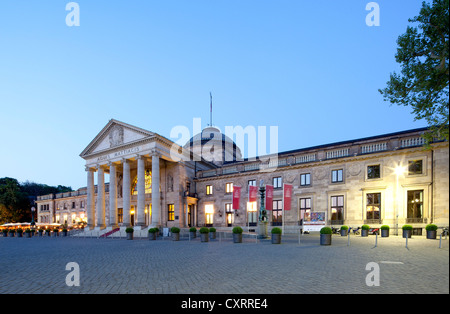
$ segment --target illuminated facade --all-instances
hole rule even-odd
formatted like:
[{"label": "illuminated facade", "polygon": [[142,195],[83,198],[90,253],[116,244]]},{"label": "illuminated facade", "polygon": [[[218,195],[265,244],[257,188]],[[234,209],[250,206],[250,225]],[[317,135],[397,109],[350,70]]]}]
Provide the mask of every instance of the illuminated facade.
[{"label": "illuminated facade", "polygon": [[[212,226],[225,229],[236,225],[251,228],[257,225],[259,201],[248,203],[248,185],[270,184],[274,186],[272,209],[269,213],[270,226],[283,226],[286,232],[296,232],[298,226],[315,212],[325,212],[327,224],[337,226],[341,225],[358,226],[368,224],[373,227],[388,225],[392,228],[400,227],[404,224],[412,224],[418,234],[429,223],[447,227],[449,220],[449,142],[434,142],[429,150],[424,150],[422,135],[427,129],[419,129],[295,150],[279,153],[276,160],[255,159],[242,161],[240,150],[232,140],[213,127],[206,128],[201,135],[194,136],[184,147],[192,153],[187,161],[173,151],[181,152],[181,148],[169,140],[155,133],[117,121],[112,119],[80,155],[86,162],[87,186],[74,192],[42,196],[38,200],[38,221],[74,224],[79,221],[86,221],[89,229],[108,231],[120,227],[132,226],[141,231],[153,226],[168,227]],[[290,211],[283,210],[283,184],[294,185]],[[233,186],[240,186],[242,190],[239,210],[232,209],[232,196]],[[159,186],[159,193],[154,193],[154,186]],[[106,174],[109,178],[109,183],[105,183]]]}]

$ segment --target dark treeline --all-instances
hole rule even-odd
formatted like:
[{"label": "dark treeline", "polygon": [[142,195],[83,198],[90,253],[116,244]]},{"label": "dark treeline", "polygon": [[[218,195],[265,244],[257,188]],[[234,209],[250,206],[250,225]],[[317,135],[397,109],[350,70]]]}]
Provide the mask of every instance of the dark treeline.
[{"label": "dark treeline", "polygon": [[54,186],[49,186],[45,184],[36,183],[27,181],[23,183],[18,182],[18,180],[13,178],[5,177],[0,179],[0,225],[9,222],[31,222],[31,209],[34,205],[38,195],[46,195],[46,194],[67,192],[72,190],[71,187],[61,186],[62,185]]}]

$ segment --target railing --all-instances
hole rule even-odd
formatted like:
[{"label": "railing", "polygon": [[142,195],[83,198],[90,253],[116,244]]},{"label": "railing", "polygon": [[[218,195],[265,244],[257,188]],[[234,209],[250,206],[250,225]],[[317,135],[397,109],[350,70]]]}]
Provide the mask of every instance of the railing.
[{"label": "railing", "polygon": [[312,162],[316,160],[316,154],[307,154],[309,155],[296,156],[295,158],[295,162],[296,164],[303,163]]},{"label": "railing", "polygon": [[407,147],[421,146],[424,145],[425,141],[426,140],[422,137],[417,137],[415,138],[402,139],[401,142],[401,146],[402,148]]},{"label": "railing", "polygon": [[326,158],[329,159],[336,158],[345,157],[349,156],[349,148],[345,148],[343,149],[339,149],[331,151],[327,151],[326,154]]},{"label": "railing", "polygon": [[387,142],[383,142],[385,143],[378,143],[363,145],[361,148],[361,153],[363,154],[376,152],[383,151],[387,150]]},{"label": "railing", "polygon": [[222,173],[225,174],[237,173],[238,171],[236,166],[232,166],[234,167],[229,167],[223,168],[223,169]]}]

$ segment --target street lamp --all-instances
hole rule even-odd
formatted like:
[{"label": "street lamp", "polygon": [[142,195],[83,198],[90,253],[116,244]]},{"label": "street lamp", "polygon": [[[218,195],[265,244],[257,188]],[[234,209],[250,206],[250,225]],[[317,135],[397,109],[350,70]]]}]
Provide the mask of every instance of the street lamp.
[{"label": "street lamp", "polygon": [[259,188],[260,196],[260,201],[261,199],[260,206],[258,223],[259,235],[257,236],[261,239],[265,239],[268,238],[268,221],[267,212],[265,208],[265,188],[263,180],[261,180],[260,183],[260,190]]}]

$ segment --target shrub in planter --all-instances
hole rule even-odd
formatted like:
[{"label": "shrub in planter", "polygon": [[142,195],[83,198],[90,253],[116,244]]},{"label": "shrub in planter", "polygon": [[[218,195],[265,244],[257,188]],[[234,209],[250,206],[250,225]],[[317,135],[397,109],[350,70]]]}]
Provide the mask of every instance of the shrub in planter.
[{"label": "shrub in planter", "polygon": [[411,238],[412,232],[413,227],[410,225],[404,225],[402,226],[403,234],[403,238],[407,238],[405,237]]},{"label": "shrub in planter", "polygon": [[212,227],[209,229],[210,240],[211,239],[216,239],[216,229]]},{"label": "shrub in planter", "polygon": [[22,237],[23,231],[23,229],[19,228],[17,230],[17,235],[18,237]]},{"label": "shrub in planter", "polygon": [[199,233],[200,231],[201,238],[201,242],[208,242],[209,240],[209,228],[205,227],[201,227]]},{"label": "shrub in planter", "polygon": [[14,236],[16,232],[16,230],[14,229],[10,229],[8,232],[10,237],[14,237]]},{"label": "shrub in planter", "polygon": [[25,237],[27,238],[31,238],[31,231],[28,227],[25,231]]},{"label": "shrub in planter", "polygon": [[8,235],[8,230],[7,229],[3,229],[2,231],[3,235],[3,237],[7,237]]},{"label": "shrub in planter", "polygon": [[133,240],[134,236],[133,238],[134,234],[134,229],[130,227],[127,227],[125,231],[127,235],[127,240]]},{"label": "shrub in planter", "polygon": [[271,230],[272,240],[272,244],[280,244],[281,242],[282,229],[276,227]]},{"label": "shrub in planter", "polygon": [[65,238],[67,235],[68,231],[65,227],[62,231],[62,234]]},{"label": "shrub in planter", "polygon": [[241,227],[237,226],[232,229],[233,235],[233,242],[236,243],[242,243],[242,235],[243,229]]},{"label": "shrub in planter", "polygon": [[349,227],[344,225],[342,226],[341,227],[340,232],[341,236],[346,236],[348,235],[348,231]]},{"label": "shrub in planter", "polygon": [[39,236],[42,236],[45,230],[43,229],[39,229],[38,232],[39,232]]},{"label": "shrub in planter", "polygon": [[172,235],[172,239],[175,241],[179,241],[180,235],[180,229],[177,227],[172,227],[171,229]]},{"label": "shrub in planter", "polygon": [[380,227],[381,231],[381,237],[389,237],[390,227],[387,225],[383,225]]},{"label": "shrub in planter", "polygon": [[437,229],[438,229],[437,225],[433,224],[428,224],[425,229],[426,229],[427,235],[427,239],[436,239],[437,235]]},{"label": "shrub in planter", "polygon": [[197,229],[195,227],[191,227],[189,230],[190,234],[191,239],[192,238],[196,238]]},{"label": "shrub in planter", "polygon": [[150,228],[148,231],[149,240],[156,240],[156,237],[158,230],[159,232],[158,228]]},{"label": "shrub in planter", "polygon": [[55,237],[57,237],[59,232],[59,229],[58,228],[54,228],[53,231],[54,238]]},{"label": "shrub in planter", "polygon": [[363,237],[367,237],[370,229],[370,226],[368,225],[363,225],[361,228],[361,236]]},{"label": "shrub in planter", "polygon": [[320,231],[320,245],[331,245],[332,233],[332,229],[329,227],[322,227]]}]

